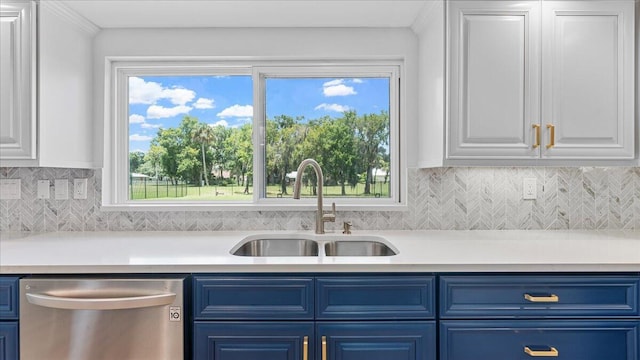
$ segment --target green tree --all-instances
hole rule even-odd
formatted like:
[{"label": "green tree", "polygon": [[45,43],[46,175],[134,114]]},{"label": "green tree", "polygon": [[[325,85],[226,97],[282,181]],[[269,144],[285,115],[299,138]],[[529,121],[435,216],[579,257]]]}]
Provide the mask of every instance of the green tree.
[{"label": "green tree", "polygon": [[191,139],[195,142],[201,145],[202,165],[202,174],[204,178],[206,186],[209,186],[207,166],[206,165],[206,149],[213,140],[214,138],[214,129],[207,124],[200,123],[194,127],[191,131]]},{"label": "green tree", "polygon": [[164,148],[160,146],[156,145],[151,145],[144,157],[144,163],[145,161],[144,167],[151,169],[154,171],[151,173],[144,172],[148,175],[153,175],[157,180],[160,174],[159,169],[161,162],[162,158],[166,152]]},{"label": "green tree", "polygon": [[227,139],[231,136],[231,130],[221,125],[213,126],[213,144],[211,148],[212,150],[214,167],[218,170],[218,175],[219,179],[224,179],[223,175],[223,171],[231,167],[232,159],[233,149],[228,147],[228,143]]},{"label": "green tree", "polygon": [[245,124],[238,128],[232,129],[230,136],[226,139],[227,143],[226,147],[233,150],[233,172],[238,175],[238,185],[244,185],[244,194],[249,194],[249,177],[251,177],[253,172],[253,154],[252,131],[252,124]]},{"label": "green tree", "polygon": [[371,114],[358,117],[354,113],[345,116],[353,121],[354,131],[357,142],[358,151],[362,164],[363,169],[366,174],[364,194],[371,195],[371,184],[373,180],[372,170],[376,165],[380,156],[387,154],[387,149],[385,146],[389,146],[389,115],[387,111],[382,111],[378,114]]},{"label": "green tree", "polygon": [[196,147],[190,146],[184,146],[178,156],[178,167],[177,171],[180,178],[187,180],[191,180],[191,182],[198,181],[200,173],[201,168],[201,164],[198,155],[199,151]]},{"label": "green tree", "polygon": [[174,184],[178,176],[178,155],[182,150],[182,139],[180,131],[176,128],[170,128],[166,129],[160,129],[155,137],[151,142],[151,147],[156,146],[162,149],[160,152],[160,164],[164,173]]},{"label": "green tree", "polygon": [[144,162],[144,156],[145,156],[144,152],[140,151],[134,151],[129,153],[129,173],[140,173],[139,169]]},{"label": "green tree", "polygon": [[345,185],[356,175],[355,163],[357,158],[356,149],[356,142],[351,128],[344,118],[338,119],[323,118],[318,122],[312,122],[303,146],[303,153],[308,157],[312,157],[318,161],[322,168],[325,176],[325,183],[333,183],[341,185],[341,195],[345,197],[346,193]]},{"label": "green tree", "polygon": [[178,154],[178,173],[181,178],[192,183],[200,183],[200,172],[202,165],[198,156],[200,145],[193,139],[193,135],[202,124],[199,122],[198,118],[186,115],[183,118],[179,126],[181,141],[180,151]]},{"label": "green tree", "polygon": [[267,121],[267,144],[266,148],[267,154],[267,172],[273,179],[273,183],[277,183],[280,185],[282,194],[287,194],[287,186],[286,174],[292,171],[302,159],[296,155],[300,153],[297,149],[304,138],[305,134],[305,126],[300,123],[305,119],[302,117],[295,118],[285,115],[281,115]]}]

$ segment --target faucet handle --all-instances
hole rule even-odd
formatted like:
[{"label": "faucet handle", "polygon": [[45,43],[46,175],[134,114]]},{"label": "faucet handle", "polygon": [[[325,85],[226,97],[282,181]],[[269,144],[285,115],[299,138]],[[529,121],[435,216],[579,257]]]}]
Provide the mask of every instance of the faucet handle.
[{"label": "faucet handle", "polygon": [[335,222],[336,216],[336,206],[334,201],[332,204],[332,208],[331,212],[327,213],[323,213],[322,218],[323,222]]},{"label": "faucet handle", "polygon": [[351,234],[351,232],[352,222],[348,221],[350,222],[343,222],[343,234]]}]

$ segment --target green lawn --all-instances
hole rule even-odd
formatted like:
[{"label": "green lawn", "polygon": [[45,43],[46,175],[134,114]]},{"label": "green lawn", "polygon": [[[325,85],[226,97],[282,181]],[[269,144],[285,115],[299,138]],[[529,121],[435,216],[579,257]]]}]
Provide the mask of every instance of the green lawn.
[{"label": "green lawn", "polygon": [[[129,193],[132,200],[146,200],[163,199],[221,201],[250,201],[253,199],[252,188],[249,188],[250,194],[244,194],[244,186],[205,186],[199,187],[192,185],[180,185],[176,186],[163,184],[157,185],[153,182],[147,182],[145,191],[145,187],[143,183],[136,183],[129,189]],[[364,197],[364,184],[358,184],[354,189],[347,185],[346,189],[347,197]],[[388,184],[377,183],[374,188],[374,194],[366,196],[369,197],[374,197],[376,192],[381,197],[389,197],[389,188]],[[341,186],[324,186],[324,196],[341,197]],[[276,185],[269,185],[267,188],[267,198],[275,198],[280,196],[280,186]],[[312,187],[303,187],[302,192],[302,197],[312,197]],[[287,186],[287,193],[281,197],[292,197],[293,190],[291,186]]]}]

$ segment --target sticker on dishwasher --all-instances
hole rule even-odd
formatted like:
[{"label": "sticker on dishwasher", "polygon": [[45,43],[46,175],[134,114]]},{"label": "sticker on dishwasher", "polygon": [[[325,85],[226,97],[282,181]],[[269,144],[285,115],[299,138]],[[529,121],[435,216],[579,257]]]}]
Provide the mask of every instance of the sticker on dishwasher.
[{"label": "sticker on dishwasher", "polygon": [[177,322],[181,321],[181,307],[176,306],[173,306],[169,307],[169,321],[172,321]]}]

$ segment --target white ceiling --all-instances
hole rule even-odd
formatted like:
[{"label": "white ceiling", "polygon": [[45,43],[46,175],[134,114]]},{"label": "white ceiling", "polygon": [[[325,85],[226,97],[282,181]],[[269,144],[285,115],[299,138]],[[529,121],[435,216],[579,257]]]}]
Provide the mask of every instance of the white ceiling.
[{"label": "white ceiling", "polygon": [[411,27],[427,0],[59,0],[64,4],[101,28],[113,28],[218,27]]}]

